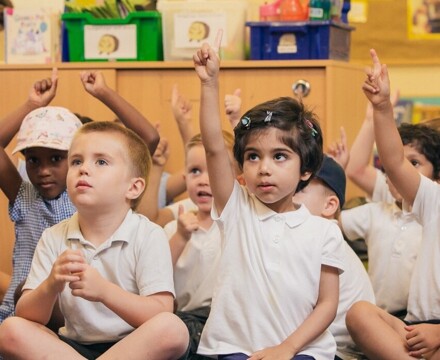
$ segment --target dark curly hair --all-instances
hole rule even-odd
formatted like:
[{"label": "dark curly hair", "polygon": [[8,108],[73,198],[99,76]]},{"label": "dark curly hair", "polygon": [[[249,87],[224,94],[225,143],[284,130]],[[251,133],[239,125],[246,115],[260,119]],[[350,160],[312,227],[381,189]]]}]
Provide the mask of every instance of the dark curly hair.
[{"label": "dark curly hair", "polygon": [[[300,173],[303,174],[307,172],[316,173],[320,167],[323,157],[323,145],[322,132],[318,121],[316,115],[301,102],[289,97],[281,97],[260,104],[249,110],[245,113],[234,130],[235,138],[234,151],[234,156],[241,169],[243,168],[245,148],[251,136],[258,132],[262,132],[270,128],[276,128],[283,131],[280,141],[289,147],[299,155],[301,163]],[[296,190],[299,191],[307,185],[311,178],[306,181],[300,181]],[[265,121],[269,113],[271,113],[270,121]]]},{"label": "dark curly hair", "polygon": [[436,180],[440,178],[440,132],[433,128],[422,124],[408,124],[404,123],[399,128],[399,133],[401,137],[403,145],[409,145],[415,148],[419,153],[424,155],[433,166],[433,172],[432,177]]}]

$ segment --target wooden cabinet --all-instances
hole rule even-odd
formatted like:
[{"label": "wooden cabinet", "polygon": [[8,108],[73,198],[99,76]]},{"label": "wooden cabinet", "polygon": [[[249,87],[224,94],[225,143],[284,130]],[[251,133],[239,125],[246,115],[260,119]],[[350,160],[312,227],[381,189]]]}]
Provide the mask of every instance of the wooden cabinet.
[{"label": "wooden cabinet", "polygon": [[[294,96],[292,88],[299,80],[307,82],[310,86],[310,94],[302,100],[313,109],[320,118],[326,144],[336,140],[341,126],[345,127],[350,145],[359,130],[365,111],[366,99],[361,90],[364,74],[363,67],[331,60],[312,60],[310,61],[229,61],[222,64],[220,83],[221,105],[225,94],[231,93],[237,88],[241,88],[243,101],[242,106],[243,111],[263,101],[280,96]],[[57,63],[59,83],[56,97],[52,105],[64,106],[75,112],[88,116],[96,120],[111,120],[116,116],[95,99],[85,92],[79,79],[79,72],[86,69],[103,71],[107,83],[135,106],[153,123],[159,123],[161,134],[169,139],[171,154],[167,169],[172,172],[178,170],[183,165],[183,149],[176,125],[173,119],[170,104],[173,84],[178,84],[180,92],[193,103],[194,128],[198,130],[198,120],[200,89],[199,82],[191,62],[82,63]],[[24,101],[34,81],[51,76],[51,67],[47,65],[0,65],[0,100],[0,117],[4,116]],[[7,202],[2,193],[0,199],[0,270],[11,272],[11,254],[13,242],[13,228],[7,213]],[[361,193],[350,183],[347,190],[347,198]],[[231,129],[224,116],[224,128]]]}]

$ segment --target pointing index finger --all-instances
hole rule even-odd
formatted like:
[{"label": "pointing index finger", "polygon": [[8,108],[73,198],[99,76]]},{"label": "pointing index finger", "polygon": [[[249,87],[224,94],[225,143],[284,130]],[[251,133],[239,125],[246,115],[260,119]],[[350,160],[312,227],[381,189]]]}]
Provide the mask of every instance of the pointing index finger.
[{"label": "pointing index finger", "polygon": [[219,29],[216,35],[216,37],[213,45],[213,49],[218,55],[221,45],[223,33],[223,29]]},{"label": "pointing index finger", "polygon": [[380,76],[382,68],[379,58],[377,55],[376,51],[373,49],[372,50],[371,48],[370,53],[373,63],[373,69],[372,76],[375,81],[379,76]]}]

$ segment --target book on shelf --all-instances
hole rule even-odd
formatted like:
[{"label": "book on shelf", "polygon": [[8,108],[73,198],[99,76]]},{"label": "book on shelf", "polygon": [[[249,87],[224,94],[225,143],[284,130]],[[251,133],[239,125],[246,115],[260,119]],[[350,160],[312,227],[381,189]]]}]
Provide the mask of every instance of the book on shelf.
[{"label": "book on shelf", "polygon": [[5,63],[14,64],[32,63],[36,64],[41,63],[52,63],[60,60],[60,48],[61,34],[60,13],[50,8],[5,8],[4,12],[5,34]]}]

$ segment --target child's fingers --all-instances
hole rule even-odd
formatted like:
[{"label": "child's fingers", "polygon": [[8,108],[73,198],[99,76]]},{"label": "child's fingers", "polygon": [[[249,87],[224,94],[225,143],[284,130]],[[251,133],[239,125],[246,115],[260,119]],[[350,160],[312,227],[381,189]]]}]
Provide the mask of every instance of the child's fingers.
[{"label": "child's fingers", "polygon": [[178,209],[178,215],[179,217],[184,214],[184,209],[183,205],[179,204]]},{"label": "child's fingers", "polygon": [[370,49],[370,53],[373,63],[373,78],[376,79],[380,76],[382,70],[382,66],[375,50],[374,49]]},{"label": "child's fingers", "polygon": [[372,86],[371,84],[365,83],[364,83],[362,87],[363,90],[366,91],[367,91],[373,94],[377,93],[377,91],[376,87]]},{"label": "child's fingers", "polygon": [[58,70],[55,66],[52,70],[51,79],[52,83],[56,83],[58,78]]},{"label": "child's fingers", "polygon": [[216,35],[216,37],[212,48],[218,56],[219,52],[221,45],[223,33],[223,29],[219,29]]}]

